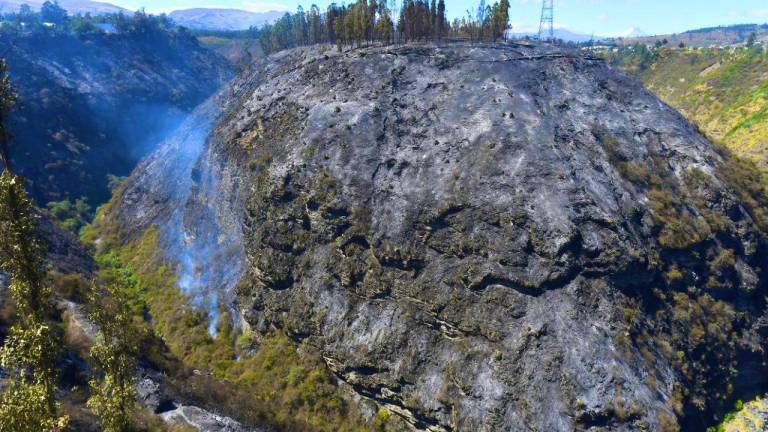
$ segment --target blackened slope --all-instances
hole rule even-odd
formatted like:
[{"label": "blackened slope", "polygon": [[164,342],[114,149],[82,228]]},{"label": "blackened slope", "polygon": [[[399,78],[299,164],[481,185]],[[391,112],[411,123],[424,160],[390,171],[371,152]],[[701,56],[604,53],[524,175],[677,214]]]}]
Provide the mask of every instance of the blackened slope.
[{"label": "blackened slope", "polygon": [[[735,177],[729,163],[690,124],[632,80],[609,69],[600,61],[543,47],[450,45],[441,47],[413,46],[356,50],[342,54],[318,48],[279,53],[255,70],[251,86],[229,102],[189,178],[197,185],[182,209],[160,196],[138,198],[167,167],[157,155],[134,174],[123,196],[131,198],[109,217],[125,230],[146,223],[148,215],[179,210],[189,222],[198,214],[214,214],[226,233],[241,227],[246,273],[239,285],[239,308],[252,329],[261,333],[277,327],[320,348],[329,366],[357,392],[407,419],[415,428],[435,430],[675,430],[679,420],[688,430],[700,430],[720,410],[731,392],[752,391],[766,375],[763,364],[765,347],[766,240],[751,217],[760,213],[724,180]],[[208,271],[223,272],[226,263],[212,261]],[[193,227],[206,233],[210,223]]]},{"label": "blackened slope", "polygon": [[127,175],[142,158],[195,107],[212,94],[231,77],[232,71],[225,60],[199,46],[194,38],[183,34],[162,33],[154,36],[132,35],[56,35],[6,36],[0,42],[0,49],[8,61],[13,83],[20,94],[20,103],[13,115],[12,124],[15,146],[13,157],[21,173],[31,181],[31,192],[40,203],[67,198],[87,197],[94,203],[104,202],[109,196],[106,174]]},{"label": "blackened slope", "polygon": [[613,430],[672,427],[678,414],[700,420],[699,408],[710,415],[735,378],[721,367],[753,368],[740,353],[765,344],[751,327],[764,312],[765,240],[718,173],[723,160],[687,121],[631,80],[594,61],[574,54],[505,47],[366,49],[339,56],[285,55],[275,60],[273,79],[263,84],[221,128],[218,153],[231,173],[252,178],[245,222],[245,248],[252,270],[242,282],[244,313],[255,329],[280,327],[323,346],[330,365],[359,392],[393,408],[422,428],[567,430],[603,426]]},{"label": "blackened slope", "polygon": [[72,274],[77,273],[87,277],[91,277],[96,269],[96,265],[91,254],[78,238],[68,231],[63,229],[54,222],[54,218],[46,212],[41,212],[39,220],[39,230],[41,239],[47,244],[48,250],[48,261],[52,270],[59,273],[66,274]]}]

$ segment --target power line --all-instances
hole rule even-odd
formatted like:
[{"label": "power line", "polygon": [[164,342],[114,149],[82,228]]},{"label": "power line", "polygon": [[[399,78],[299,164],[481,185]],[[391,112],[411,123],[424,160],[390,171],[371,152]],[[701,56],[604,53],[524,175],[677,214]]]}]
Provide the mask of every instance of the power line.
[{"label": "power line", "polygon": [[553,25],[554,21],[554,0],[543,0],[541,18],[538,36],[539,40],[546,40],[552,42],[554,41],[554,29]]}]

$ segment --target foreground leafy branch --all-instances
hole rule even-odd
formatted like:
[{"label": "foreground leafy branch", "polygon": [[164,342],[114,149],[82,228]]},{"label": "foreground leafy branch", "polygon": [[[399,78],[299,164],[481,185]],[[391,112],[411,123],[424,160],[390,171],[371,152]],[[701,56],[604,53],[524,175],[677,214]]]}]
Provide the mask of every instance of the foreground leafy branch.
[{"label": "foreground leafy branch", "polygon": [[100,418],[103,432],[122,432],[131,430],[131,420],[137,408],[136,401],[135,379],[137,366],[136,359],[139,344],[137,338],[132,336],[138,335],[138,330],[134,328],[133,316],[128,306],[131,302],[125,287],[120,286],[119,279],[111,278],[112,283],[106,284],[105,288],[93,290],[89,303],[95,306],[90,318],[100,327],[96,343],[91,349],[91,357],[97,367],[103,371],[103,377],[99,379],[95,378],[90,381],[91,395],[87,403],[88,408]]},{"label": "foreground leafy branch", "polygon": [[26,197],[22,179],[6,169],[0,176],[0,239],[0,268],[10,276],[11,282],[9,291],[18,312],[19,322],[12,327],[0,352],[0,365],[11,374],[11,383],[0,398],[0,431],[36,432],[41,431],[60,431],[66,427],[67,418],[58,415],[59,407],[55,399],[57,375],[55,364],[60,344],[48,320],[51,294],[43,268],[44,246],[34,235],[35,217],[31,201]]},{"label": "foreground leafy branch", "polygon": [[12,173],[4,120],[16,98],[9,81],[5,62],[0,59],[0,153],[4,166],[0,179],[0,261],[0,267],[10,278],[9,292],[18,312],[19,320],[11,329],[0,352],[0,364],[11,376],[11,383],[0,396],[0,431],[31,432],[60,431],[65,429],[68,422],[67,416],[59,416],[59,406],[55,399],[57,376],[55,363],[60,345],[49,321],[51,291],[44,268],[45,245],[37,238],[35,230],[36,218],[32,202],[26,195],[23,178]]}]

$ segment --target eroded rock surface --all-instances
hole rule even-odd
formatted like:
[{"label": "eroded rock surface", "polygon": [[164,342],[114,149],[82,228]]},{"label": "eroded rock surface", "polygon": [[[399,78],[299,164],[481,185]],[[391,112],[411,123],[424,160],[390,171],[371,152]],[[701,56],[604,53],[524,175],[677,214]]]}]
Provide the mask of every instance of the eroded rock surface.
[{"label": "eroded rock surface", "polygon": [[250,328],[260,334],[276,327],[320,347],[331,370],[359,394],[403,417],[416,429],[513,431],[628,430],[698,430],[712,423],[734,395],[754,392],[765,383],[766,238],[758,227],[760,212],[726,182],[728,162],[692,125],[629,78],[579,53],[540,47],[447,45],[360,49],[341,54],[329,49],[303,49],[281,53],[260,64],[221,108],[194,164],[166,147],[137,169],[123,194],[125,201],[111,215],[128,233],[182,219],[187,238],[234,253],[210,261],[206,270],[221,275],[235,266],[244,272],[238,284],[237,307]]}]

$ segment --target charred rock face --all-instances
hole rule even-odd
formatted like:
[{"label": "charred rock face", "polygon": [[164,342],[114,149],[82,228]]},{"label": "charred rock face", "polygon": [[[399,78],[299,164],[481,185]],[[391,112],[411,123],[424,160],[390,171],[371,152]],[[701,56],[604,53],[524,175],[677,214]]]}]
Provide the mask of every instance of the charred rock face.
[{"label": "charred rock face", "polygon": [[[450,45],[362,49],[343,54],[302,49],[274,56],[244,82],[243,91],[227,105],[194,168],[188,168],[191,194],[174,208],[188,221],[207,213],[194,238],[241,240],[244,272],[238,284],[238,309],[257,333],[278,327],[321,348],[330,368],[357,393],[391,409],[420,430],[656,430],[697,429],[712,422],[729,399],[764,384],[766,261],[765,215],[753,197],[730,187],[738,170],[687,122],[636,83],[594,59],[540,47]],[[129,199],[153,188],[159,167],[174,161],[155,156],[134,174],[115,218],[135,230],[166,217],[165,198]],[[213,261],[211,272],[225,272],[232,259]]]}]

